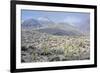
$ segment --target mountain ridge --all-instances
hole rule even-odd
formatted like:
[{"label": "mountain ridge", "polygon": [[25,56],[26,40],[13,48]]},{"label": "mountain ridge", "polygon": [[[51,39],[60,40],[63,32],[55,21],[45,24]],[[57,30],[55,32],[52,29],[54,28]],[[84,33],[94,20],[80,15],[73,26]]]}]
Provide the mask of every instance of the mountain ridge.
[{"label": "mountain ridge", "polygon": [[45,21],[40,20],[36,19],[29,19],[25,20],[22,24],[22,28],[31,29],[35,29],[41,32],[55,35],[83,35],[81,31],[81,30],[76,27],[69,24],[70,23],[61,22],[57,23],[51,20],[47,19],[47,21],[45,18]]}]

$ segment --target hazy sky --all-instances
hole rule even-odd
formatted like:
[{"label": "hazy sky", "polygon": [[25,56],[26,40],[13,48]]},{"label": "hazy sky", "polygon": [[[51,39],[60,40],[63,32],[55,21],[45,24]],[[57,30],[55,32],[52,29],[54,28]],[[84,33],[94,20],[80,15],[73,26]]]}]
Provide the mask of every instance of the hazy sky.
[{"label": "hazy sky", "polygon": [[83,22],[87,24],[90,19],[90,14],[88,13],[84,13],[80,12],[82,13],[76,12],[61,12],[47,11],[43,11],[29,10],[21,10],[21,18],[22,22],[25,20],[33,18],[33,19],[44,20],[48,20],[45,18],[49,18],[48,19],[53,21],[56,22],[65,22],[70,23],[75,25],[75,24],[79,23],[83,23]]}]

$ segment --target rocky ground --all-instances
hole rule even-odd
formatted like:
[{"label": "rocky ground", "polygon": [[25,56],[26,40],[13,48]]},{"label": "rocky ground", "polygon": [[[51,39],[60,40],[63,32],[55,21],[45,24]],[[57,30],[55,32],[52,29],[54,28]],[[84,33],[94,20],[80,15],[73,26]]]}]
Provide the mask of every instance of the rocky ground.
[{"label": "rocky ground", "polygon": [[22,30],[21,41],[21,62],[45,62],[60,61],[76,60],[83,60],[90,59],[90,40],[88,36],[62,36],[52,35],[45,33],[40,33],[39,31],[31,30]]}]

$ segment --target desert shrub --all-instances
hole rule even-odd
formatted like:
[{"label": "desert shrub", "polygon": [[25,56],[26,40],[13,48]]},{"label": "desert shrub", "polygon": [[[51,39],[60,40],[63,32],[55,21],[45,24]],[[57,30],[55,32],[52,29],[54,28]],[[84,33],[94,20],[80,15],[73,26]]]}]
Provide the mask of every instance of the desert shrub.
[{"label": "desert shrub", "polygon": [[26,46],[22,46],[21,49],[23,51],[27,51],[27,50]]},{"label": "desert shrub", "polygon": [[32,51],[31,57],[33,62],[34,60],[35,62],[36,56],[36,55],[35,51]]},{"label": "desert shrub", "polygon": [[44,52],[45,56],[49,51],[48,45],[44,42],[42,45],[43,45],[42,48]]},{"label": "desert shrub", "polygon": [[71,55],[73,51],[74,48],[72,44],[67,44],[69,45],[64,45],[64,55],[67,56]]},{"label": "desert shrub", "polygon": [[21,56],[21,62],[32,62],[32,59],[30,54],[26,52],[27,53],[23,56]]},{"label": "desert shrub", "polygon": [[53,55],[49,57],[49,60],[52,61],[60,61],[60,59],[57,55]]},{"label": "desert shrub", "polygon": [[68,52],[68,45],[65,44],[64,47],[64,56],[67,56]]}]

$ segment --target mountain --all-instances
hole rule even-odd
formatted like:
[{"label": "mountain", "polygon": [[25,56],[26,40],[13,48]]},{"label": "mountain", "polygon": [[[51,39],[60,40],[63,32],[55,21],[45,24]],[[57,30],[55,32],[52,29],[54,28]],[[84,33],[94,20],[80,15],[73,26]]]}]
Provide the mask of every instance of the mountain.
[{"label": "mountain", "polygon": [[67,23],[57,23],[59,24],[55,24],[47,27],[48,28],[43,28],[39,29],[40,32],[44,32],[49,34],[58,35],[69,35],[67,36],[76,35],[82,35],[82,33],[75,27],[74,27],[71,25]]},{"label": "mountain", "polygon": [[[88,24],[85,24],[81,25],[80,29],[83,33],[88,34],[90,33],[90,25]],[[82,27],[83,27],[83,28],[82,29]]]},{"label": "mountain", "polygon": [[84,34],[89,34],[90,32],[90,20],[87,20],[82,23],[77,23],[76,27]]},{"label": "mountain", "polygon": [[67,36],[74,35],[81,35],[83,34],[79,31],[81,30],[78,30],[78,28],[69,24],[70,23],[58,23],[51,20],[47,18],[41,18],[41,20],[39,19],[30,19],[26,20],[22,23],[22,27],[25,28],[29,29],[27,28],[31,29],[31,28],[36,30],[42,33],[45,33],[55,35],[69,35]]},{"label": "mountain", "polygon": [[37,19],[40,24],[44,27],[48,27],[53,25],[54,27],[55,23],[55,22],[51,20],[47,17],[41,17]]},{"label": "mountain", "polygon": [[67,35],[69,36],[74,35],[81,35],[81,33],[77,32],[79,33],[72,31],[66,31],[61,29],[51,28],[47,28],[43,29],[39,29],[38,31],[44,33],[42,32],[54,35]]},{"label": "mountain", "polygon": [[34,19],[29,19],[25,20],[22,24],[22,27],[25,28],[38,28],[43,26],[36,20]]}]

